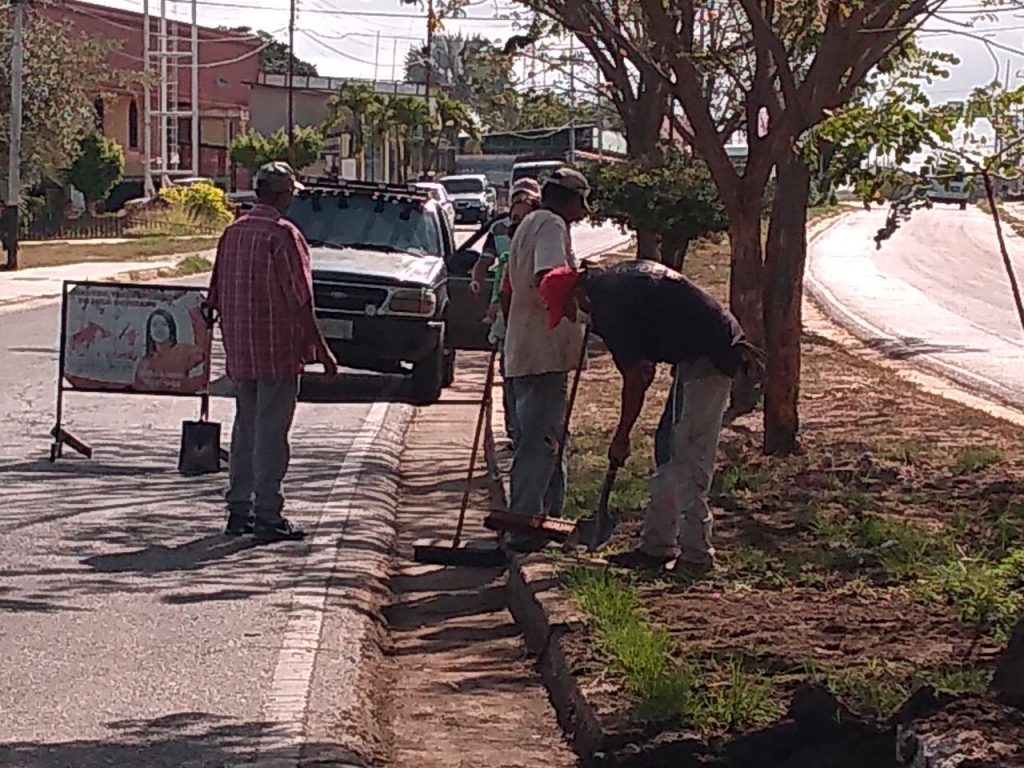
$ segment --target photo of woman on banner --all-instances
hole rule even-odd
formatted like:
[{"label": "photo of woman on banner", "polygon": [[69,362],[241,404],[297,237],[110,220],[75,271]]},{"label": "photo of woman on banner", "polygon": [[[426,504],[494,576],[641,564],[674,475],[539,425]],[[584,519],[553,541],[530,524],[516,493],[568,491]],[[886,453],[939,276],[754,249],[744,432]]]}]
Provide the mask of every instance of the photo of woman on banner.
[{"label": "photo of woman on banner", "polygon": [[[134,389],[139,392],[156,391],[160,392],[175,391],[185,393],[197,392],[205,386],[207,375],[206,367],[207,357],[206,347],[193,343],[179,343],[177,323],[172,313],[162,308],[151,311],[146,326],[145,355],[138,363],[135,374]],[[206,322],[200,309],[193,308],[189,313],[193,331],[193,340],[202,341],[209,333]]]}]

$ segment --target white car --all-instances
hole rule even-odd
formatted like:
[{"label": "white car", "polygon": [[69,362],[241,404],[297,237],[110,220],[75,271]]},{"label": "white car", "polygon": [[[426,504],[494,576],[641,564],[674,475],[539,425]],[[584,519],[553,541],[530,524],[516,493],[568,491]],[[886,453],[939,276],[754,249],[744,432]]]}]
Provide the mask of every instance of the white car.
[{"label": "white car", "polygon": [[436,182],[416,182],[414,186],[428,191],[432,199],[435,200],[448,217],[450,222],[454,227],[455,219],[455,206],[445,187],[441,184]]}]

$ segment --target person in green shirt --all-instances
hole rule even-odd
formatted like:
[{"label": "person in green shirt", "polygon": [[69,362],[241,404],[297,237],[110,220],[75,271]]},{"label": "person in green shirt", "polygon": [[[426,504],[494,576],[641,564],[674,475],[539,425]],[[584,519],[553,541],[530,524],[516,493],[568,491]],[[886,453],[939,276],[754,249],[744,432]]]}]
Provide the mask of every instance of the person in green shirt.
[{"label": "person in green shirt", "polygon": [[[489,270],[493,275],[493,282],[488,304],[487,321],[491,325],[489,340],[499,351],[499,369],[504,379],[504,351],[505,319],[501,307],[500,299],[511,243],[517,226],[524,217],[539,207],[541,195],[539,183],[532,179],[527,178],[516,181],[510,192],[510,206],[508,215],[495,222],[488,233],[482,254],[474,266],[471,278],[470,292],[479,296]],[[514,450],[516,435],[515,417],[509,384],[505,382],[503,386],[503,404],[506,432]]]}]

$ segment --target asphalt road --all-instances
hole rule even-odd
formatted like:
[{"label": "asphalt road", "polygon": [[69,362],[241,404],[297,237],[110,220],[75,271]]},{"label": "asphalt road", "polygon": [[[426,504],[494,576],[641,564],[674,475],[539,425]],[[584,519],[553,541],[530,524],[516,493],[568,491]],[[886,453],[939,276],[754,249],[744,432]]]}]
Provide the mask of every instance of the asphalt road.
[{"label": "asphalt road", "polygon": [[[865,340],[894,357],[912,361],[1009,404],[1024,408],[1024,336],[999,252],[992,219],[975,207],[962,212],[954,206],[940,206],[917,213],[876,251],[872,237],[884,222],[884,211],[850,213],[832,225],[809,245],[808,288],[813,295],[823,300],[829,312]],[[1007,230],[1008,244],[1018,275],[1024,274],[1024,240]]]},{"label": "asphalt road", "polygon": [[[346,505],[364,485],[366,466],[346,463],[357,440],[365,464],[401,431],[413,411],[406,405],[375,405],[402,396],[402,380],[350,372],[331,388],[311,381],[298,408],[292,436],[293,464],[287,480],[288,514],[300,524],[320,529],[314,543],[260,547],[222,536],[224,475],[185,479],[175,471],[182,421],[197,417],[197,400],[80,394],[67,395],[65,428],[94,446],[94,458],[85,461],[66,448],[66,458],[50,465],[47,456],[54,416],[58,328],[57,303],[0,312],[0,658],[0,766],[10,768],[91,768],[119,766],[222,768],[251,760],[276,726],[276,713],[293,701],[305,735],[338,733],[338,700],[350,694],[342,677],[351,632],[344,611],[313,609],[319,624],[296,612],[312,595],[345,605],[359,578],[338,580],[337,538],[345,535]],[[222,443],[228,445],[233,411],[229,385],[221,378],[214,387],[211,418],[222,425]],[[606,249],[619,234],[583,227],[575,237],[579,256]],[[307,650],[309,669],[292,674],[302,663],[281,666],[290,642]]]}]

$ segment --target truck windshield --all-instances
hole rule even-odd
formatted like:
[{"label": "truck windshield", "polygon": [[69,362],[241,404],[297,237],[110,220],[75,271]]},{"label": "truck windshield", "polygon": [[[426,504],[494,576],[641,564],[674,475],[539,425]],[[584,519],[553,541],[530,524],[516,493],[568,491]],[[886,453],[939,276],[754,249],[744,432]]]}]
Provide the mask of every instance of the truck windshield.
[{"label": "truck windshield", "polygon": [[444,179],[440,182],[445,187],[449,194],[475,194],[484,192],[484,183],[478,179]]},{"label": "truck windshield", "polygon": [[542,185],[552,173],[563,164],[554,162],[549,164],[541,164],[519,165],[513,167],[512,178],[513,183],[523,178],[532,178]]},{"label": "truck windshield", "polygon": [[389,201],[381,205],[369,196],[353,195],[347,198],[336,198],[330,195],[320,198],[304,195],[294,200],[288,212],[288,218],[296,224],[308,240],[338,246],[365,246],[382,250],[404,251],[420,255],[444,256],[440,231],[434,212],[426,209],[421,201],[409,200]]}]

